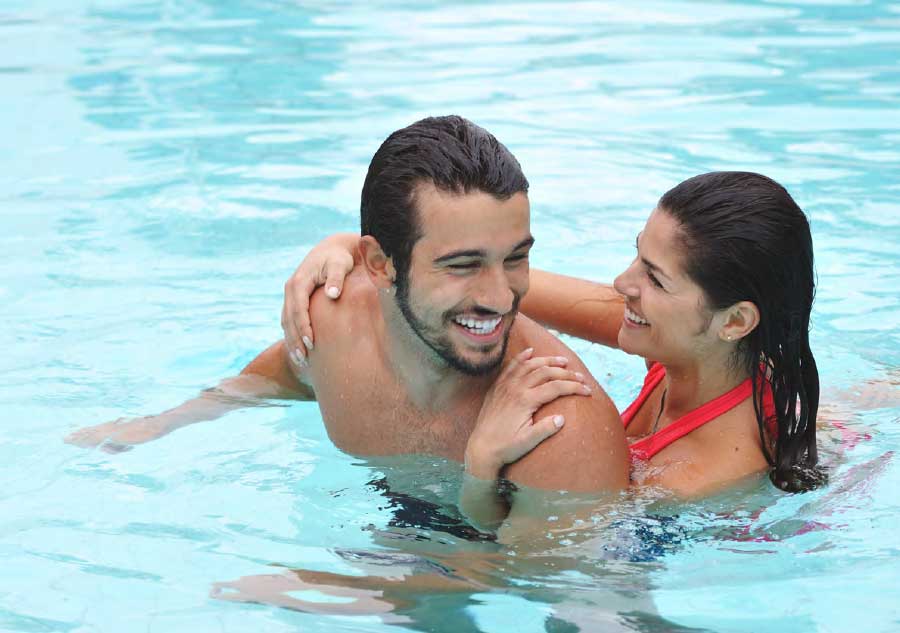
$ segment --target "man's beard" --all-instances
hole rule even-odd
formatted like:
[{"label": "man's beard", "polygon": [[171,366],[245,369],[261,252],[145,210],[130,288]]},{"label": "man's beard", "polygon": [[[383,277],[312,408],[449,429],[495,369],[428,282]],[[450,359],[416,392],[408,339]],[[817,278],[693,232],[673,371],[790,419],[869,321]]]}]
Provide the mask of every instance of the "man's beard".
[{"label": "man's beard", "polygon": [[[432,337],[428,335],[430,327],[419,319],[412,309],[409,299],[409,283],[408,274],[398,273],[396,280],[396,301],[401,313],[414,333],[418,336],[420,340],[451,368],[470,376],[484,376],[499,367],[505,357],[511,328],[508,328],[502,339],[500,353],[484,362],[477,364],[466,359],[457,354],[454,346],[447,336],[439,335]],[[451,326],[454,313],[449,312],[442,314],[442,324]],[[515,294],[511,312],[517,315],[520,296]]]}]

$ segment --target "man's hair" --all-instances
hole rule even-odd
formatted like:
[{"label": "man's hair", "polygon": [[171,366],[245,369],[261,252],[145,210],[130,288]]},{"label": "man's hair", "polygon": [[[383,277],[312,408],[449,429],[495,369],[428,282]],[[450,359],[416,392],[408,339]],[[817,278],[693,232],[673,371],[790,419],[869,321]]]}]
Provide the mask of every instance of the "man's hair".
[{"label": "man's hair", "polygon": [[414,244],[421,236],[415,196],[418,185],[431,183],[440,191],[459,194],[481,191],[503,201],[520,192],[527,193],[529,185],[518,162],[511,152],[490,133],[462,117],[453,115],[423,119],[393,133],[385,140],[372,158],[361,194],[361,234],[375,237],[387,256],[391,257],[396,270],[398,284],[405,284]]}]

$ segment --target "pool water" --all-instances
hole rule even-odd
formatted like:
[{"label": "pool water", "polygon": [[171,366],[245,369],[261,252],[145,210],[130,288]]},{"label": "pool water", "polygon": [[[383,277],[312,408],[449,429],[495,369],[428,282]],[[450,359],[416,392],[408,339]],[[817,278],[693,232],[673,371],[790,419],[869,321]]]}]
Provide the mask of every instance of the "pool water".
[{"label": "pool water", "polygon": [[[1,0],[0,10],[0,384],[0,630],[19,631],[514,631],[900,631],[900,552],[895,529],[899,506],[900,268],[900,3],[851,0],[744,2],[389,2],[41,1]],[[527,552],[468,537],[453,506],[461,467],[426,456],[368,462],[342,453],[330,444],[314,404],[266,402],[117,455],[65,446],[61,438],[81,426],[161,411],[234,373],[278,336],[283,283],[309,247],[330,232],[356,228],[359,192],[369,159],[385,135],[425,115],[459,113],[490,129],[516,154],[531,182],[535,266],[608,282],[631,260],[633,238],[661,193],[688,176],[718,168],[762,171],[786,185],[811,218],[819,272],[812,339],[822,378],[825,419],[841,421],[857,438],[848,444],[836,430],[823,433],[822,450],[832,484],[811,494],[785,496],[761,480],[719,498],[660,511],[637,499],[624,502],[617,515],[572,530],[548,518],[546,551]],[[411,564],[430,573],[463,557],[482,581],[478,591],[416,593],[396,616],[337,616],[210,598],[214,584],[291,567],[354,575]],[[580,341],[568,340],[621,407],[633,396],[643,375],[641,360]],[[298,597],[333,602],[339,598],[307,593]]]}]

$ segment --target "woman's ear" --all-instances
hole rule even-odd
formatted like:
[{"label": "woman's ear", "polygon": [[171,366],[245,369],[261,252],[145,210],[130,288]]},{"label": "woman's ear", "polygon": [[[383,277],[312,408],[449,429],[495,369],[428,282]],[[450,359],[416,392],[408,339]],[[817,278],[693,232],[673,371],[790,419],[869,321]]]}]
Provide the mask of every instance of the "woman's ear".
[{"label": "woman's ear", "polygon": [[719,331],[719,338],[723,340],[732,342],[737,341],[751,333],[758,326],[760,319],[760,314],[756,305],[749,301],[742,301],[733,305],[725,310],[725,319],[724,324]]},{"label": "woman's ear", "polygon": [[359,244],[359,250],[363,265],[376,288],[382,290],[390,288],[394,283],[396,272],[391,258],[386,255],[377,240],[369,235],[361,237]]}]

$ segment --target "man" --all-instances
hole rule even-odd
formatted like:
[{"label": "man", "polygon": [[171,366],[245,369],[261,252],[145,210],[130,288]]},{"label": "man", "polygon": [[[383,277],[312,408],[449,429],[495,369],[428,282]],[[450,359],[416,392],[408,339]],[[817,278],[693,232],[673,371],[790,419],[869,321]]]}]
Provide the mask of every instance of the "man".
[{"label": "man", "polygon": [[[392,134],[373,156],[362,192],[359,267],[347,278],[340,303],[315,295],[310,308],[316,328],[316,345],[306,359],[293,358],[280,341],[263,352],[236,377],[165,413],[125,423],[111,423],[73,433],[66,441],[86,446],[104,443],[110,450],[153,439],[192,422],[211,419],[243,404],[238,396],[287,397],[317,400],[330,438],[341,450],[358,455],[425,453],[461,460],[485,397],[504,364],[529,347],[536,356],[568,356],[569,370],[590,376],[579,360],[554,336],[516,311],[528,287],[528,257],[531,246],[528,183],[513,155],[485,130],[458,116],[425,119]],[[590,396],[563,396],[541,409],[535,419],[561,414],[566,426],[506,470],[505,477],[530,487],[585,491],[622,489],[627,483],[627,451],[619,413],[598,384],[589,378]]]}]

